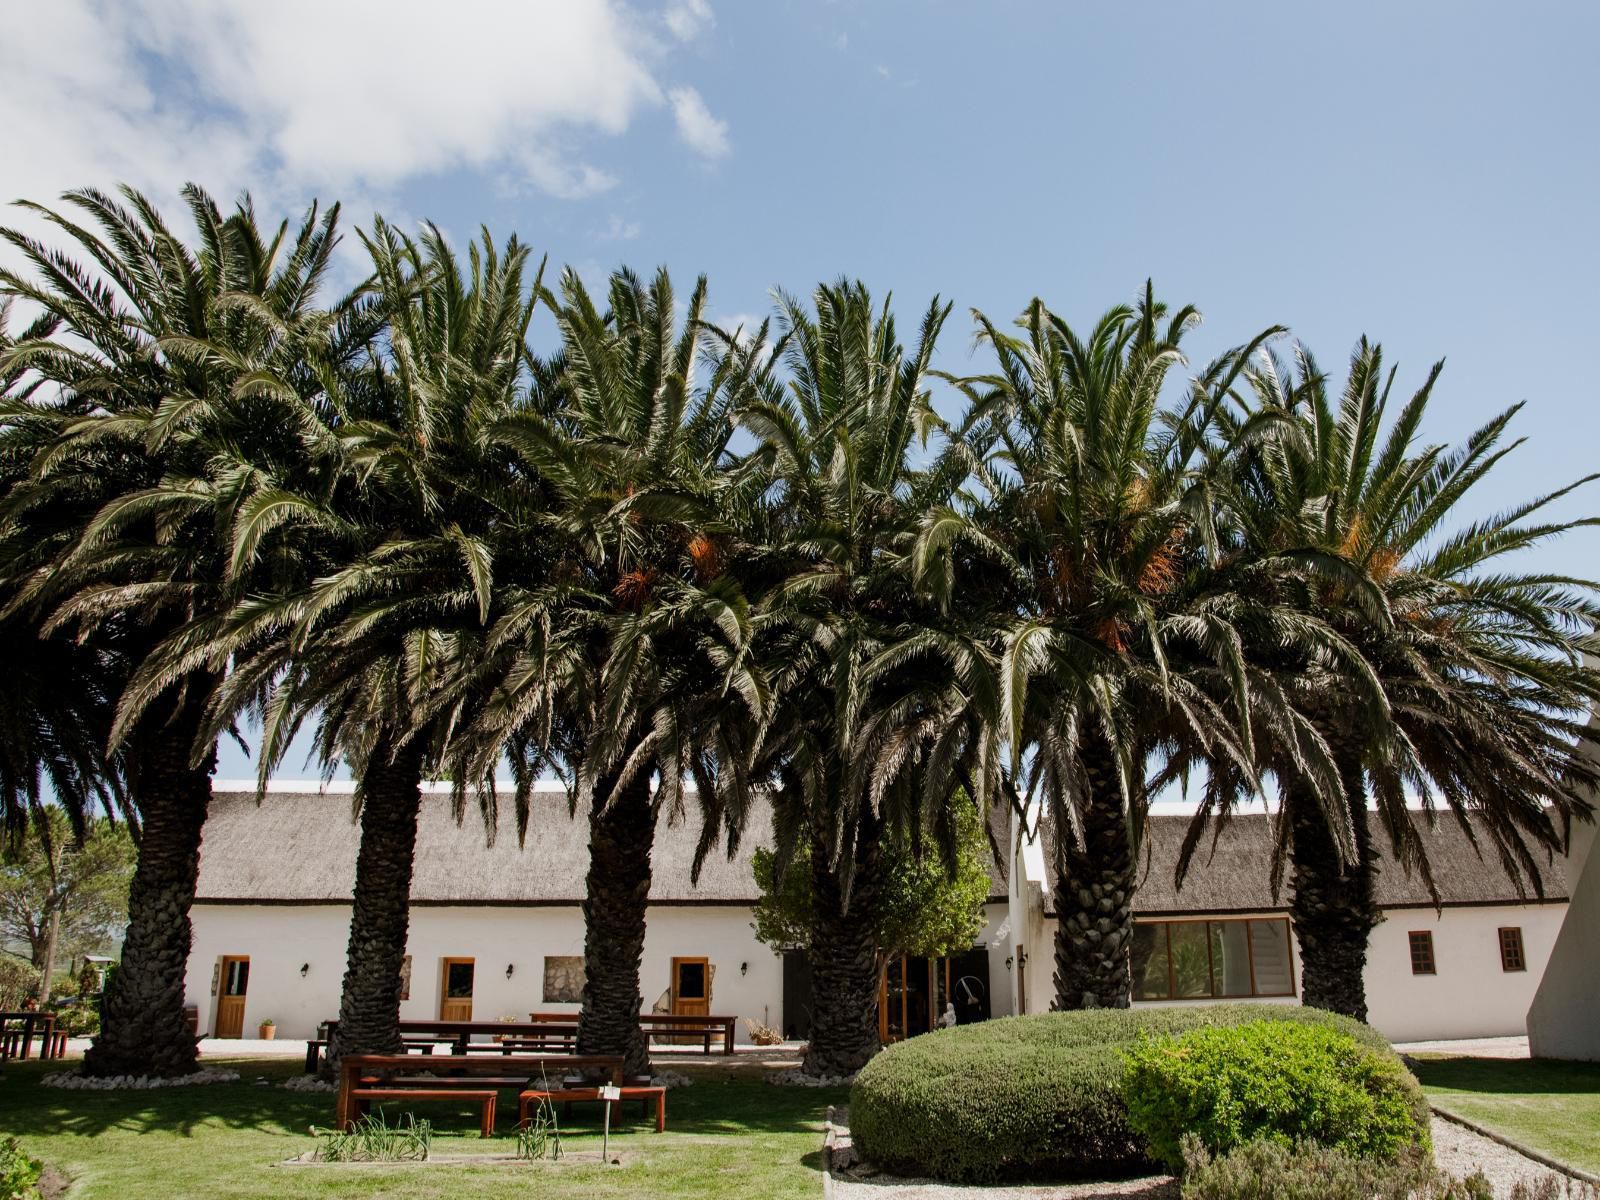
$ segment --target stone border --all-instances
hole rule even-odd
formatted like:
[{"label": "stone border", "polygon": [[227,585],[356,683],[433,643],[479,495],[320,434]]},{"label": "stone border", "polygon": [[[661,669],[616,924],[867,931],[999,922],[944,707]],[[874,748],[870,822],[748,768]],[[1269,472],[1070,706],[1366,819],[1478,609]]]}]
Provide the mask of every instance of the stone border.
[{"label": "stone border", "polygon": [[1588,1172],[1560,1161],[1510,1138],[1490,1128],[1430,1101],[1430,1110],[1439,1117],[1499,1144],[1543,1166],[1576,1180],[1600,1188],[1600,1176]]},{"label": "stone border", "polygon": [[825,1110],[822,1154],[823,1200],[833,1200],[834,1192],[834,1184],[832,1174],[832,1167],[835,1153],[838,1148],[839,1126],[835,1124],[835,1107],[830,1104]]}]

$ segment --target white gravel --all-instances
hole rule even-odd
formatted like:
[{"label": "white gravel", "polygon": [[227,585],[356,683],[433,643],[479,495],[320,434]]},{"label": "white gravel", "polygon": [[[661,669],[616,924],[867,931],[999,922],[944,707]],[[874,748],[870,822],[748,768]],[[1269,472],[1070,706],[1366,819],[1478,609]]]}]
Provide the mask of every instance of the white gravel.
[{"label": "white gravel", "polygon": [[1509,1197],[1513,1187],[1520,1179],[1534,1185],[1548,1175],[1560,1185],[1567,1181],[1567,1177],[1493,1140],[1448,1120],[1435,1116],[1432,1127],[1435,1161],[1440,1168],[1458,1177],[1464,1177],[1479,1169],[1491,1181],[1497,1197]]},{"label": "white gravel", "polygon": [[[879,1174],[858,1174],[854,1171],[833,1177],[831,1194],[834,1200],[1101,1200],[1176,1200],[1180,1192],[1176,1181],[1167,1175],[1118,1182],[996,1187],[968,1186],[900,1178]],[[1486,1137],[1436,1116],[1432,1124],[1436,1165],[1460,1178],[1480,1169],[1495,1188],[1495,1196],[1505,1200],[1518,1180],[1536,1184],[1547,1175],[1564,1184],[1566,1177]]]}]

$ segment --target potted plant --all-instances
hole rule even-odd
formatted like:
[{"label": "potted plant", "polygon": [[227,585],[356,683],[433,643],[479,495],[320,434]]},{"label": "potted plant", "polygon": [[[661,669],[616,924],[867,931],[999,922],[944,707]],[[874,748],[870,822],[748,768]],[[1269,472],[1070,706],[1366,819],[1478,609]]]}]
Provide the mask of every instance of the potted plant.
[{"label": "potted plant", "polygon": [[266,1018],[260,1024],[258,1030],[260,1040],[272,1040],[275,1038],[276,1030],[275,1022],[270,1018]]}]

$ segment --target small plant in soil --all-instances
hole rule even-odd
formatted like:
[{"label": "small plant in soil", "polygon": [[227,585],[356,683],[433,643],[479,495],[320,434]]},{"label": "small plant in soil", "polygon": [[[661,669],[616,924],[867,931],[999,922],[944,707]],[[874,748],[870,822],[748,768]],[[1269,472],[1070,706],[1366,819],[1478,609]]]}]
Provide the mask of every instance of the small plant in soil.
[{"label": "small plant in soil", "polygon": [[422,1161],[428,1159],[432,1136],[431,1123],[425,1119],[418,1120],[408,1113],[393,1125],[387,1123],[380,1107],[376,1112],[360,1117],[348,1132],[328,1130],[316,1133],[323,1140],[315,1155],[317,1161],[332,1162],[363,1162]]}]

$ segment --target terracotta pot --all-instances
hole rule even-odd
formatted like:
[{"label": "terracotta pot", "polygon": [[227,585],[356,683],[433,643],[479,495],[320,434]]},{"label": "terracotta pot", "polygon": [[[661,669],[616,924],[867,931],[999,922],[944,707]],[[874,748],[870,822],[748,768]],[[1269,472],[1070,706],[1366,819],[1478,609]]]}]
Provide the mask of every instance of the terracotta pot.
[{"label": "terracotta pot", "polygon": [[262,1040],[274,1040],[276,1033],[276,1026],[272,1024],[262,1024],[258,1029],[259,1038]]}]

